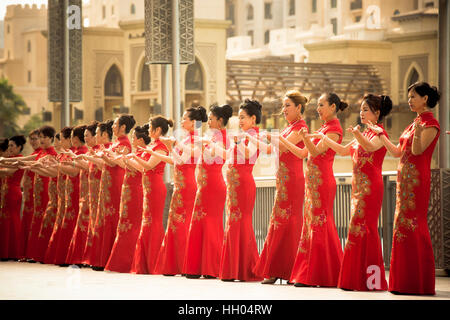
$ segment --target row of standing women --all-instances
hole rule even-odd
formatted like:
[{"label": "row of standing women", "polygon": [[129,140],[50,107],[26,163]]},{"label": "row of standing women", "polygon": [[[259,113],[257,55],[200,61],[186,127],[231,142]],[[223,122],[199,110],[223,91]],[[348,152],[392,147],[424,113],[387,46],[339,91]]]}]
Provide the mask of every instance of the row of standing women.
[{"label": "row of standing women", "polygon": [[[289,125],[279,133],[260,132],[257,126],[261,120],[261,105],[255,100],[246,100],[239,108],[239,133],[227,133],[226,127],[233,110],[229,105],[212,106],[208,115],[203,107],[191,107],[184,112],[180,126],[188,133],[181,139],[164,137],[174,122],[160,116],[151,118],[147,125],[134,127],[131,143],[127,136],[135,125],[134,116],[122,115],[111,121],[63,129],[56,136],[54,149],[52,145],[55,133],[52,127],[44,127],[29,136],[34,153],[25,157],[19,155],[26,140],[16,137],[10,139],[7,157],[1,159],[2,191],[0,219],[0,258],[25,259],[64,266],[69,264],[90,265],[93,269],[146,274],[183,275],[189,278],[219,278],[224,281],[261,281],[271,285],[281,278],[302,287],[337,287],[349,290],[388,290],[394,293],[435,294],[434,259],[426,218],[429,197],[431,157],[439,136],[439,125],[431,111],[440,98],[437,90],[426,83],[417,83],[408,88],[408,103],[417,116],[413,123],[401,134],[398,146],[391,143],[381,121],[393,109],[390,97],[368,94],[362,100],[359,117],[366,128],[362,133],[358,125],[347,130],[355,137],[348,145],[341,145],[343,132],[336,114],[348,106],[334,93],[323,94],[318,100],[317,112],[324,125],[311,134],[302,116],[308,100],[297,91],[288,91],[284,98],[282,111]],[[252,221],[256,190],[252,172],[253,166],[260,153],[278,155],[275,200],[262,253],[258,254]],[[387,151],[400,158],[397,180],[397,195],[389,283],[385,279],[384,265],[377,225],[383,198],[382,164]],[[335,153],[352,158],[353,168],[350,228],[343,252],[334,223],[333,208],[336,184],[332,169]],[[162,220],[166,195],[163,174],[166,162],[173,165],[173,192],[165,233]],[[202,137],[199,130],[202,122],[207,122],[210,130]],[[224,162],[227,166],[225,183],[222,173]],[[23,206],[21,210],[21,178],[23,187]],[[226,212],[225,230],[222,221],[224,208]],[[304,158],[307,169],[303,173]]]}]

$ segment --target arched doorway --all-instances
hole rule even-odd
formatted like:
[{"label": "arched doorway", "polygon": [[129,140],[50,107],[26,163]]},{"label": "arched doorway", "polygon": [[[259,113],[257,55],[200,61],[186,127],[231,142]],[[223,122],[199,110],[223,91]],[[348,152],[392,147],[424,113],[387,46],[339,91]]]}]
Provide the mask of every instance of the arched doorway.
[{"label": "arched doorway", "polygon": [[186,70],[185,77],[185,107],[187,108],[194,104],[199,105],[205,105],[205,93],[204,74],[203,69],[198,59],[196,57],[194,64],[189,65]]},{"label": "arched doorway", "polygon": [[109,119],[113,118],[116,114],[123,113],[127,112],[123,106],[123,83],[122,76],[119,69],[114,63],[109,69],[105,76],[104,87],[104,100],[105,98],[104,107],[104,112],[105,114],[104,119]]}]

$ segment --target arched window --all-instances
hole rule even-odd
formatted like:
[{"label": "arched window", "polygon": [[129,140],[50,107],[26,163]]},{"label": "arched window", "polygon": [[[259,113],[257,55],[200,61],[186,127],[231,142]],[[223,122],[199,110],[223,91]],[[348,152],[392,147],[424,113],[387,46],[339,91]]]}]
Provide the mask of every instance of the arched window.
[{"label": "arched window", "polygon": [[247,20],[253,20],[254,16],[254,10],[252,5],[251,4],[247,6]]},{"label": "arched window", "polygon": [[195,59],[195,63],[188,66],[186,71],[185,78],[185,89],[188,90],[194,90],[198,91],[203,90],[203,72],[200,64],[197,59]]},{"label": "arched window", "polygon": [[415,68],[411,68],[413,69],[411,70],[408,78],[407,87],[408,87],[413,84],[419,81],[419,74]]},{"label": "arched window", "polygon": [[113,65],[106,74],[104,86],[104,95],[107,96],[123,96],[123,91],[122,78],[119,70],[116,65]]},{"label": "arched window", "polygon": [[130,12],[133,16],[135,14],[136,10],[135,5],[133,4],[131,4],[130,8]]},{"label": "arched window", "polygon": [[150,91],[150,78],[151,80],[149,65],[144,63],[142,68],[141,75],[140,90],[143,91]]},{"label": "arched window", "polygon": [[295,0],[289,0],[289,16],[295,15]]},{"label": "arched window", "polygon": [[270,30],[266,30],[264,34],[264,44],[268,44],[270,40]]}]

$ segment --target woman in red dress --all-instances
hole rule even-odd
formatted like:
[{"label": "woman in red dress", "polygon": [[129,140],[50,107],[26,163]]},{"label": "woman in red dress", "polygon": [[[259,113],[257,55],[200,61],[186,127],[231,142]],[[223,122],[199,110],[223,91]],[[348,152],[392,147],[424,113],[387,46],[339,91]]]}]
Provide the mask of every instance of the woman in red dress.
[{"label": "woman in red dress", "polygon": [[132,146],[135,152],[134,154],[130,153],[126,156],[117,157],[116,164],[126,169],[122,189],[119,219],[115,241],[111,250],[111,254],[105,267],[105,270],[125,273],[130,273],[137,241],[141,226],[143,202],[142,173],[133,166],[135,160],[130,158],[135,155],[141,159],[145,158],[142,148],[150,143],[149,131],[149,125],[137,126],[134,130],[132,137]]},{"label": "woman in red dress", "polygon": [[67,160],[59,165],[59,169],[67,176],[65,190],[65,207],[64,216],[60,227],[61,231],[57,240],[57,243],[54,263],[63,266],[68,265],[67,258],[70,242],[73,236],[78,217],[80,205],[80,180],[81,170],[74,165],[73,158],[74,156],[87,153],[87,149],[84,138],[85,125],[81,125],[74,128],[73,127],[71,139],[72,145],[75,149],[74,151],[69,151]]},{"label": "woman in red dress", "polygon": [[389,282],[389,291],[398,294],[418,294],[435,295],[435,263],[430,235],[427,222],[427,217],[430,193],[430,167],[432,155],[440,134],[440,126],[430,110],[435,107],[440,97],[437,89],[424,82],[418,82],[408,87],[408,101],[411,111],[416,112],[417,116],[411,125],[409,125],[401,135],[397,146],[392,144],[382,130],[372,125],[371,129],[379,134],[384,145],[393,156],[400,157],[397,179],[397,193],[394,223],[393,242],[390,265]]},{"label": "woman in red dress", "polygon": [[[21,255],[20,252],[20,213],[22,201],[22,193],[20,185],[24,170],[20,169],[16,169],[2,168],[0,171],[0,177],[4,179],[1,195],[0,212],[0,259],[19,259]],[[8,154],[9,158],[15,158],[23,156],[20,154],[26,142],[25,136],[14,136],[8,140]]]},{"label": "woman in red dress", "polygon": [[118,154],[128,154],[131,150],[131,145],[127,136],[136,123],[135,118],[131,115],[122,115],[115,118],[112,128],[114,136],[118,139],[112,145],[110,149],[104,149],[101,154],[101,158],[104,162],[101,180],[96,226],[98,233],[94,233],[91,262],[94,271],[103,271],[108,260],[115,240],[119,217],[120,205],[120,198],[125,170],[114,162],[111,158]]},{"label": "woman in red dress", "polygon": [[[253,270],[259,257],[256,241],[252,224],[252,218],[256,195],[256,187],[252,172],[253,168],[258,156],[258,146],[250,142],[245,136],[241,137],[236,136],[234,139],[234,144],[231,150],[231,157],[227,172],[226,225],[221,257],[219,277],[222,281],[232,281],[236,280],[245,281],[259,281],[263,278],[255,275]],[[252,136],[257,136],[259,132],[259,128],[255,126],[261,122],[261,112],[262,106],[255,100],[247,100],[240,106],[239,115],[239,126],[242,131]]]},{"label": "woman in red dress", "polygon": [[[70,150],[75,150],[72,146],[71,137],[72,131],[72,127],[65,127],[55,136],[59,136],[60,152],[56,158],[54,163],[46,170],[56,170],[57,181],[56,185],[57,199],[56,215],[54,223],[51,227],[51,232],[46,249],[43,262],[47,264],[54,264],[58,240],[62,229],[62,222],[64,217],[66,198],[65,194],[66,186],[66,181],[68,177],[60,168],[60,164],[68,160],[67,152]],[[39,170],[44,170],[41,166]]]},{"label": "woman in red dress", "polygon": [[[158,157],[148,155],[143,159],[137,155],[132,156],[138,168],[143,174],[142,182],[144,195],[141,227],[134,254],[131,270],[132,273],[143,274],[154,274],[154,270],[159,250],[164,236],[163,220],[163,214],[166,195],[166,187],[163,180],[163,175],[165,166],[165,162],[161,161]],[[170,127],[173,127],[173,122],[161,116],[158,116],[150,119],[150,126],[149,131],[152,142],[149,146],[153,151],[166,155],[170,152],[165,145],[159,138],[167,133]]]},{"label": "woman in red dress", "polygon": [[185,251],[188,232],[197,189],[197,184],[195,178],[195,168],[198,161],[198,155],[201,151],[195,144],[199,142],[197,129],[201,128],[202,122],[207,122],[207,116],[206,109],[201,106],[188,108],[184,113],[181,123],[181,127],[189,133],[180,143],[175,142],[174,147],[168,142],[169,148],[172,152],[172,156],[164,156],[160,153],[147,150],[152,156],[156,156],[168,163],[174,165],[174,185],[173,192],[170,204],[166,232],[158,256],[155,268],[155,273],[159,274],[170,275],[182,274]]},{"label": "woman in red dress", "polygon": [[[46,248],[41,245],[41,241],[39,241],[39,236],[44,215],[49,199],[48,191],[49,177],[42,176],[39,174],[35,174],[34,187],[34,210],[27,246],[27,252],[26,256],[34,261],[43,262],[45,256]],[[54,140],[55,132],[54,128],[49,126],[45,126],[40,129],[41,152],[36,156],[35,160],[43,159],[46,156],[55,158],[57,154],[52,144]]]},{"label": "woman in red dress", "polygon": [[198,166],[197,182],[198,186],[187,240],[185,257],[183,267],[183,273],[188,278],[198,278],[202,275],[206,278],[215,278],[219,276],[220,266],[220,258],[224,232],[223,229],[223,215],[226,198],[226,187],[222,173],[222,168],[226,158],[226,151],[228,144],[227,135],[225,127],[229,119],[232,115],[232,108],[228,105],[221,106],[212,106],[208,116],[208,125],[212,132],[210,141],[204,139],[205,145],[201,154],[202,158]]},{"label": "woman in red dress", "polygon": [[[304,157],[308,156],[307,164],[307,170],[305,174],[305,184],[306,188],[304,208],[303,225],[297,254],[291,276],[291,281],[297,286],[320,286],[333,287],[337,286],[342,257],[342,249],[335,225],[333,213],[333,206],[336,190],[336,183],[333,172],[333,164],[335,152],[324,143],[320,143],[320,139],[316,138],[312,140],[307,136],[304,129],[298,133],[303,140],[306,148],[300,152],[299,156]],[[318,106],[317,110],[324,123],[318,131],[339,144],[342,140],[343,132],[336,114],[339,110],[344,110],[348,105],[340,100],[336,94],[330,93],[321,96],[318,100]]]},{"label": "woman in red dress", "polygon": [[[34,198],[33,193],[34,177],[35,173],[30,170],[25,170],[23,175],[22,182],[23,202],[23,206],[21,218],[20,241],[20,258],[25,260],[26,247],[30,230],[30,227],[34,209]],[[37,155],[41,150],[40,145],[39,134],[39,130],[37,129],[30,132],[28,138],[30,144],[34,151],[31,155]]]},{"label": "woman in red dress", "polygon": [[[283,143],[279,143],[280,139],[268,135],[272,143],[271,147],[278,147],[279,151],[279,160],[276,178],[276,190],[275,201],[269,223],[269,228],[261,254],[254,270],[256,275],[266,278],[262,284],[273,284],[279,279],[289,280],[294,261],[302,227],[302,209],[304,193],[303,161],[294,155]],[[289,124],[280,134],[280,138],[284,137],[283,141],[288,141],[299,148],[305,147],[297,132],[302,129],[307,129],[306,123],[302,117],[308,99],[296,91],[288,91],[283,100],[283,113]],[[270,147],[269,152],[274,152]]]},{"label": "woman in red dress", "polygon": [[[94,236],[100,234],[100,230],[101,226],[96,226],[99,198],[99,194],[101,186],[101,182],[103,162],[97,155],[98,152],[104,152],[102,151],[111,147],[111,140],[113,135],[112,128],[114,121],[110,120],[105,122],[98,124],[95,136],[97,145],[92,148],[89,154],[86,154],[82,156],[89,164],[89,176],[88,180],[89,188],[89,210],[90,214],[89,221],[89,228],[85,247],[83,255],[83,264],[87,265],[91,265],[92,247]],[[94,254],[94,256],[100,256],[100,251]],[[102,249],[98,245],[97,249]]]},{"label": "woman in red dress", "polygon": [[[89,163],[82,158],[85,153],[73,157],[74,159],[74,166],[80,169],[79,206],[79,210],[78,217],[71,241],[69,245],[68,253],[66,259],[66,263],[70,264],[83,265],[83,256],[86,244],[90,219],[89,202]],[[96,136],[96,131],[98,123],[99,122],[95,121],[93,123],[87,126],[84,132],[84,140],[88,148],[91,150],[97,145]]]},{"label": "woman in red dress", "polygon": [[[353,163],[351,219],[338,282],[338,287],[343,289],[363,291],[374,290],[387,290],[381,244],[378,231],[378,220],[382,205],[383,193],[382,164],[386,153],[386,149],[375,132],[368,127],[362,134],[357,126],[347,130],[354,135],[355,139],[345,146],[338,144],[320,132],[315,136],[320,138],[326,145],[342,156],[351,155]],[[383,134],[387,134],[383,127],[381,120],[392,110],[392,102],[388,96],[380,96],[369,94],[363,97],[360,110],[360,118],[362,123],[366,125],[373,123],[382,129]]]}]

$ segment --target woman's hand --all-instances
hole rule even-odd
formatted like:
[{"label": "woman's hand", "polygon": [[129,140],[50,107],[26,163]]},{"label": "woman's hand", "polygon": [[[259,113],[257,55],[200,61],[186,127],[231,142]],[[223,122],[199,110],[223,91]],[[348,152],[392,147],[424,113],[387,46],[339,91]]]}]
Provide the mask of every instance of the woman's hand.
[{"label": "woman's hand", "polygon": [[324,134],[321,132],[314,132],[316,133],[307,134],[306,137],[314,139],[318,139],[323,140],[325,138],[325,134]]},{"label": "woman's hand", "polygon": [[350,126],[347,130],[347,132],[354,134],[355,134],[355,132],[360,130],[360,126],[358,125],[357,125],[354,127]]},{"label": "woman's hand", "polygon": [[367,126],[369,126],[367,127],[378,135],[382,134],[383,133],[383,129],[381,127],[377,126],[370,121],[369,121]]}]

